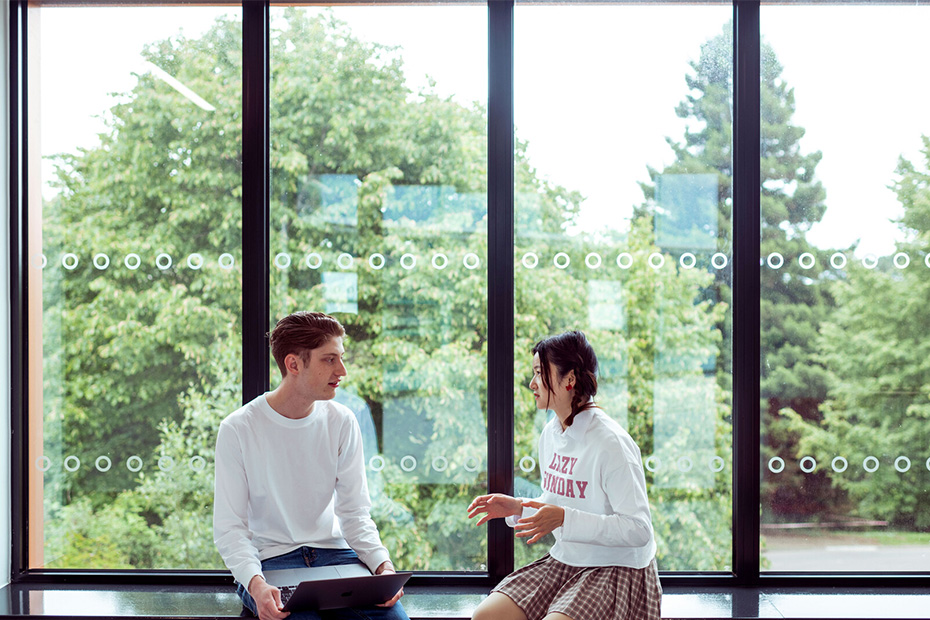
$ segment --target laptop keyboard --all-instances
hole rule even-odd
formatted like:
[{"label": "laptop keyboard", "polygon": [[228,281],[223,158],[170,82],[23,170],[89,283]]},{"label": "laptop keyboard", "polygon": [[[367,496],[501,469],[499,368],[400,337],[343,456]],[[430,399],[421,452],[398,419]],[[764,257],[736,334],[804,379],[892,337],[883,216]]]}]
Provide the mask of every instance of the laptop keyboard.
[{"label": "laptop keyboard", "polygon": [[291,597],[296,589],[296,586],[283,586],[279,588],[281,598],[281,602],[282,606],[287,604],[288,601]]}]

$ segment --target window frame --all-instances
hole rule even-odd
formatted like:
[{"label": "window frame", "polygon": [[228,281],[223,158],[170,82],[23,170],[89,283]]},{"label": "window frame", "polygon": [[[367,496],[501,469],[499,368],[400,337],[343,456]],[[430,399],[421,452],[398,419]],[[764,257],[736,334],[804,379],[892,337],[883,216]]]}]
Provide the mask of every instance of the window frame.
[{"label": "window frame", "polygon": [[[734,40],[733,149],[733,455],[732,571],[728,572],[678,572],[662,574],[663,584],[685,587],[710,586],[844,586],[893,587],[930,585],[930,573],[761,573],[760,566],[761,413],[760,408],[760,112],[760,0],[731,0],[733,15]],[[11,450],[12,582],[136,584],[226,584],[232,580],[226,571],[168,570],[49,570],[28,568],[28,372],[27,262],[28,186],[27,15],[29,6],[67,5],[63,0],[11,0],[9,7],[10,236]],[[513,493],[514,448],[513,355],[514,311],[514,0],[487,0],[489,33],[488,158],[488,492]],[[259,231],[243,235],[243,402],[247,402],[269,388],[269,353],[265,339],[269,318],[269,152],[270,2],[217,0],[202,3],[241,6],[243,21],[243,231]],[[514,569],[513,532],[500,519],[489,524],[488,573],[418,572],[409,585],[491,586]],[[868,3],[905,4],[894,0],[873,0]],[[109,4],[98,0],[86,2],[86,6]],[[351,0],[331,4],[354,4]]]}]

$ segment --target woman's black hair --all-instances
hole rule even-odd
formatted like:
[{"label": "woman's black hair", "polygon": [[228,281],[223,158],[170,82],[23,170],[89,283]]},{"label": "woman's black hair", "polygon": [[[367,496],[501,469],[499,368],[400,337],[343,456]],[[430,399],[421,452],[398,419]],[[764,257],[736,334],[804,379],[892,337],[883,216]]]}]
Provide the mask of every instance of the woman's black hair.
[{"label": "woman's black hair", "polygon": [[590,399],[597,394],[597,384],[598,362],[594,350],[583,333],[579,331],[570,331],[538,341],[531,351],[539,356],[542,383],[547,392],[552,392],[549,375],[550,363],[557,373],[557,380],[561,380],[569,371],[574,371],[575,378],[571,404],[572,411],[565,423],[569,427],[578,413],[597,405]]}]

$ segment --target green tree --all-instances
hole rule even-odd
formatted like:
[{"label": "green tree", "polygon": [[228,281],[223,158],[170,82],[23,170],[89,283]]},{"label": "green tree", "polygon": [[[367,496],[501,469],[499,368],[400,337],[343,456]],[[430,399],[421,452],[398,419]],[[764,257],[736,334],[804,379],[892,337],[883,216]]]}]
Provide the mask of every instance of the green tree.
[{"label": "green tree", "polygon": [[[783,410],[792,410],[810,421],[820,420],[819,406],[827,395],[827,372],[816,356],[815,344],[821,323],[826,320],[835,305],[828,286],[838,275],[827,267],[829,252],[817,249],[806,240],[806,233],[824,216],[826,192],[815,175],[821,152],[803,153],[799,144],[806,131],[791,122],[795,112],[794,90],[785,81],[774,50],[763,41],[761,53],[761,225],[760,254],[767,261],[761,272],[761,387],[765,460],[776,454],[789,459],[795,456],[797,439],[782,419]],[[664,232],[657,243],[677,256],[684,252],[729,252],[732,206],[732,24],[726,25],[724,31],[703,45],[699,59],[692,63],[693,74],[685,77],[690,93],[675,112],[689,123],[682,141],[668,140],[677,161],[663,170],[650,169],[651,184],[642,185],[648,201],[643,209],[657,211],[657,229]],[[824,503],[841,502],[822,474],[792,478],[787,473],[763,486],[763,504],[777,516],[821,514]],[[704,295],[730,303],[730,270],[721,270]],[[716,361],[720,386],[730,392],[731,358],[727,347]],[[798,259],[809,252],[817,263],[816,276],[799,264]],[[731,331],[728,314],[719,326],[729,343]]]},{"label": "green tree", "polygon": [[[901,159],[893,186],[904,212],[900,220],[903,241],[897,243],[897,251],[909,255],[911,264],[902,269],[883,262],[875,270],[852,264],[846,280],[835,285],[838,308],[833,318],[825,324],[818,343],[825,366],[830,370],[830,395],[823,407],[823,425],[811,424],[798,415],[793,416],[793,428],[803,435],[801,450],[814,457],[836,487],[847,492],[858,516],[888,521],[893,527],[921,531],[930,531],[929,492],[924,482],[926,451],[930,437],[927,422],[930,415],[930,344],[925,337],[930,329],[930,313],[925,302],[930,296],[930,283],[920,262],[926,261],[930,247],[930,138],[923,136],[922,163]],[[846,459],[848,470],[838,461],[839,474],[831,467],[839,456]],[[871,455],[876,461],[864,462]]]}]

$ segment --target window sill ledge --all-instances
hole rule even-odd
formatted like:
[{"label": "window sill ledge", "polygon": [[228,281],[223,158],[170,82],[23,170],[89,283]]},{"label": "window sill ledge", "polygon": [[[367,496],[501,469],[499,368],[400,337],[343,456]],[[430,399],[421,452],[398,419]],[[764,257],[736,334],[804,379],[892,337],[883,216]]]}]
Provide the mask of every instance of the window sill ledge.
[{"label": "window sill ledge", "polygon": [[[666,587],[663,599],[663,619],[736,620],[768,619],[853,620],[861,619],[904,620],[925,619],[930,605],[930,588],[865,589],[861,588],[781,588],[686,587],[670,585]],[[85,585],[36,583],[15,583],[0,589],[0,618],[42,617],[48,619],[80,618],[90,620],[119,617],[162,620],[239,618],[242,609],[237,597],[230,587],[196,586]],[[418,586],[407,588],[404,604],[412,620],[457,620],[470,618],[472,609],[483,599],[488,589],[472,587],[451,588]]]}]

